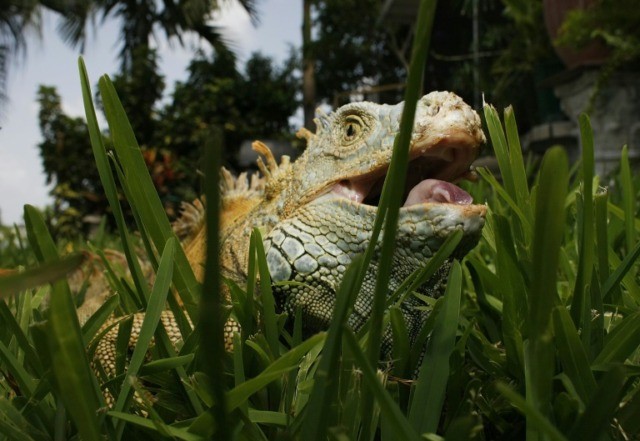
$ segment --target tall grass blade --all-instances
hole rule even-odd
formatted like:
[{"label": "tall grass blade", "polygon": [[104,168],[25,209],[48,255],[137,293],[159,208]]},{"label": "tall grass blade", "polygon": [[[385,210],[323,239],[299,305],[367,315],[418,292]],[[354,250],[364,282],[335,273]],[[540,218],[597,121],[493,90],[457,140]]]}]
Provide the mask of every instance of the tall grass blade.
[{"label": "tall grass blade", "polygon": [[636,219],[636,196],[634,188],[629,157],[628,146],[624,145],[622,149],[620,168],[620,179],[622,190],[622,204],[625,215],[624,219],[625,231],[625,240],[627,253],[631,250],[636,243],[636,232],[634,226]]},{"label": "tall grass blade", "polygon": [[[153,336],[160,320],[160,317],[165,308],[165,304],[171,282],[173,271],[173,261],[177,244],[175,240],[170,240],[164,250],[162,255],[156,280],[149,299],[149,303],[142,323],[139,331],[139,335],[134,348],[118,398],[114,407],[114,411],[120,411],[127,410],[132,398],[132,383],[143,363]],[[120,437],[124,428],[124,424],[120,424],[118,431]],[[125,344],[128,345],[128,338]]]},{"label": "tall grass blade", "polygon": [[[101,440],[100,422],[97,416],[98,408],[104,404],[98,391],[96,382],[90,368],[83,344],[82,334],[69,288],[66,281],[59,281],[52,286],[47,342],[56,388],[72,418],[82,438],[86,440]],[[38,259],[42,263],[59,260],[58,252],[41,216],[35,207],[25,205],[25,221],[30,244],[37,252]]]},{"label": "tall grass blade", "polygon": [[531,425],[537,432],[545,435],[549,440],[556,441],[567,441],[563,434],[555,427],[550,422],[543,414],[520,395],[509,387],[509,386],[501,382],[496,384],[497,391],[512,403],[511,404],[527,417],[527,423]]},{"label": "tall grass blade", "polygon": [[454,261],[451,268],[448,282],[444,297],[444,304],[436,319],[434,329],[427,346],[409,411],[409,420],[411,424],[419,433],[436,432],[440,418],[445,397],[445,392],[450,370],[449,359],[454,348],[459,317],[461,297],[462,271],[459,263]]},{"label": "tall grass blade", "polygon": [[87,257],[85,253],[77,253],[65,257],[58,260],[41,264],[37,267],[28,269],[20,273],[15,273],[8,275],[0,276],[0,297],[5,297],[16,294],[22,291],[59,280],[80,267]]},{"label": "tall grass blade", "polygon": [[131,242],[128,230],[126,226],[114,178],[97,120],[87,73],[83,59],[79,57],[78,63],[82,89],[83,100],[93,155],[104,191],[114,216],[126,258],[139,294],[146,299],[149,295],[147,284],[143,283],[144,277]]},{"label": "tall grass blade", "polygon": [[[554,362],[550,328],[552,309],[558,298],[556,283],[560,249],[563,237],[565,221],[565,202],[568,186],[568,166],[566,154],[562,148],[555,147],[548,150],[542,162],[536,199],[531,271],[531,286],[529,298],[529,315],[528,319],[529,345],[524,349],[530,353],[525,357],[526,369],[530,380],[527,385],[527,401],[544,416],[548,415],[550,410],[551,388]],[[528,419],[528,427],[534,423]]]},{"label": "tall grass blade", "polygon": [[[117,158],[126,179],[130,184],[131,195],[133,200],[129,201],[132,207],[137,210],[147,232],[158,250],[163,250],[168,239],[175,236],[158,195],[150,178],[147,168],[128,120],[113,85],[107,76],[103,76],[98,83]],[[191,318],[196,317],[196,299],[199,287],[189,263],[183,250],[179,246],[176,256],[176,267],[174,273],[174,282],[182,298],[185,307]]]},{"label": "tall grass blade", "polygon": [[[410,65],[404,97],[404,106],[400,123],[400,130],[395,140],[391,161],[383,189],[376,222],[379,226],[379,218],[384,215],[385,223],[370,320],[367,357],[373,367],[379,358],[382,332],[382,323],[390,276],[395,245],[395,237],[400,207],[402,200],[403,185],[407,171],[409,150],[417,104],[421,91],[437,1],[433,0],[425,0],[420,3]],[[365,392],[364,405],[362,413],[364,432],[361,439],[369,439],[369,433],[373,402],[368,396],[369,392]],[[366,264],[361,271],[365,271],[377,240],[377,232],[374,231],[367,251]],[[361,274],[361,281],[365,274]]]},{"label": "tall grass blade", "polygon": [[375,371],[368,362],[365,355],[362,351],[356,338],[352,331],[346,329],[345,336],[345,341],[350,350],[353,354],[357,364],[362,371],[365,383],[372,392],[381,408],[381,412],[385,415],[386,420],[394,429],[395,436],[405,440],[414,440],[416,441],[421,439],[415,430],[409,423],[402,413],[400,409],[382,385],[376,375]]},{"label": "tall grass blade", "polygon": [[588,356],[568,312],[564,306],[559,306],[554,309],[553,314],[553,320],[555,339],[559,356],[565,372],[571,380],[579,396],[583,403],[588,403],[591,398],[596,387],[595,379],[591,371]]},{"label": "tall grass blade", "polygon": [[602,436],[610,425],[613,417],[620,404],[626,379],[622,366],[616,366],[604,375],[600,381],[598,387],[583,413],[578,419],[575,427],[570,434],[572,439],[588,441],[593,440],[600,440]]},{"label": "tall grass blade", "polygon": [[594,366],[612,363],[623,363],[640,345],[640,312],[636,311],[623,319],[609,332],[605,338],[602,350],[597,356],[593,362]]},{"label": "tall grass blade", "polygon": [[593,134],[591,128],[589,117],[585,114],[581,114],[579,119],[581,136],[582,152],[582,198],[579,206],[582,222],[578,225],[582,226],[578,233],[578,246],[578,270],[575,282],[571,310],[572,319],[578,328],[583,326],[581,318],[589,315],[586,306],[586,297],[590,295],[586,290],[586,285],[590,283],[594,260],[594,213],[593,190],[594,154]]},{"label": "tall grass blade", "polygon": [[338,389],[337,379],[335,374],[338,370],[342,338],[344,327],[358,292],[358,278],[363,260],[357,256],[346,270],[339,288],[336,293],[337,302],[334,310],[333,317],[328,330],[322,356],[314,377],[314,385],[306,409],[305,421],[302,429],[301,438],[309,441],[316,440],[322,440],[326,438],[327,423]]},{"label": "tall grass blade", "polygon": [[200,317],[199,321],[200,343],[200,355],[203,359],[203,364],[210,379],[209,383],[212,387],[211,393],[215,404],[211,410],[216,421],[218,429],[215,437],[222,440],[230,439],[230,426],[226,409],[225,380],[224,363],[227,356],[225,349],[224,334],[225,316],[223,312],[224,301],[222,287],[222,279],[220,271],[220,243],[219,230],[221,199],[220,194],[220,172],[222,152],[222,137],[219,130],[212,130],[205,147],[205,159],[203,167],[205,174],[206,220],[206,255],[203,291],[200,300]]}]

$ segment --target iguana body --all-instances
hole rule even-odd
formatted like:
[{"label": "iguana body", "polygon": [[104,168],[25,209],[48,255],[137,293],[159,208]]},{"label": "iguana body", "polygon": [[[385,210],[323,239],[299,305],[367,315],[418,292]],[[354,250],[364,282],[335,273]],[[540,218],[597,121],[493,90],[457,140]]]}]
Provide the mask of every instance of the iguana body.
[{"label": "iguana body", "polygon": [[[368,103],[353,103],[342,107],[330,115],[318,115],[316,134],[302,129],[298,135],[307,139],[307,149],[293,164],[286,156],[278,165],[264,143],[254,143],[254,148],[266,159],[257,161],[263,176],[249,180],[245,174],[235,178],[223,171],[223,213],[221,221],[221,263],[224,276],[242,284],[246,280],[250,233],[255,228],[262,230],[269,269],[274,281],[298,281],[305,285],[274,286],[278,309],[291,314],[298,308],[302,310],[305,332],[310,333],[327,328],[335,302],[335,293],[347,266],[356,254],[362,253],[369,242],[383,180],[390,161],[394,140],[398,132],[403,103],[393,106]],[[410,163],[406,185],[404,206],[400,213],[390,292],[417,268],[422,267],[450,234],[462,228],[464,237],[455,254],[460,257],[476,244],[482,229],[486,206],[472,204],[472,197],[450,182],[465,178],[484,140],[479,116],[456,95],[446,92],[433,92],[423,97],[418,103],[410,151]],[[183,246],[196,276],[201,280],[205,257],[204,224],[197,204],[187,210],[179,226],[184,237]],[[362,326],[370,313],[377,263],[375,255],[348,323],[355,328]],[[402,308],[409,332],[413,336],[425,318],[410,298]],[[430,281],[423,291],[433,296],[439,295],[442,273]],[[103,351],[96,356],[108,365],[110,356]],[[388,334],[384,345],[387,351],[391,342]],[[164,326],[175,327],[170,318]]]}]

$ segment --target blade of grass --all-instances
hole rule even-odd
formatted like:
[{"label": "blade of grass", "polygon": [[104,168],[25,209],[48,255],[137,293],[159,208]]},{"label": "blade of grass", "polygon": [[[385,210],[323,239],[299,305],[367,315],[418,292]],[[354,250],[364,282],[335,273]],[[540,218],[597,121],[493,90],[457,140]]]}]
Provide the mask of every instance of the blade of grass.
[{"label": "blade of grass", "polygon": [[603,349],[597,356],[591,365],[600,365],[610,363],[622,363],[637,349],[640,344],[640,312],[634,312],[618,323],[609,334],[605,337]]},{"label": "blade of grass", "polygon": [[290,370],[298,367],[299,362],[302,357],[317,345],[322,343],[327,336],[325,333],[319,333],[306,340],[298,346],[292,349],[277,359],[262,372],[257,376],[242,383],[227,393],[227,411],[230,412],[242,405],[249,397],[266,386],[269,383],[280,377]]},{"label": "blade of grass", "polygon": [[[47,340],[56,387],[82,438],[88,440],[100,440],[101,424],[97,416],[98,408],[104,405],[102,398],[98,391],[97,384],[93,375],[84,349],[81,331],[69,288],[65,280],[54,283],[52,288]],[[57,249],[47,230],[44,221],[35,207],[25,205],[25,222],[30,243],[35,250],[41,263],[59,260]]]},{"label": "blade of grass", "polygon": [[[171,281],[173,274],[173,261],[177,245],[174,239],[168,241],[161,258],[157,277],[153,287],[146,312],[145,312],[143,321],[139,331],[139,335],[133,351],[119,395],[113,410],[117,412],[122,411],[127,409],[132,397],[132,386],[131,381],[137,374],[144,361],[146,355],[150,344],[160,320],[161,313],[165,308],[165,304]],[[118,439],[120,439],[124,430],[124,422],[120,422],[117,427]]]},{"label": "blade of grass", "polygon": [[578,232],[578,269],[574,287],[571,309],[571,316],[577,328],[588,326],[588,323],[582,323],[581,318],[589,315],[584,306],[586,301],[585,297],[589,295],[585,287],[591,280],[594,257],[594,214],[593,191],[594,156],[593,134],[591,128],[589,117],[585,114],[581,114],[579,119],[582,150],[582,195],[581,202],[578,206],[581,219],[581,228]]},{"label": "blade of grass", "polygon": [[205,151],[203,168],[205,173],[206,223],[206,254],[203,289],[200,299],[200,316],[199,320],[200,342],[200,349],[199,353],[203,360],[204,373],[209,375],[211,388],[210,392],[215,404],[210,410],[214,416],[217,426],[216,438],[222,440],[231,439],[230,426],[226,406],[224,362],[227,357],[225,349],[224,332],[225,318],[223,314],[224,301],[222,287],[222,280],[220,272],[220,244],[219,229],[221,200],[219,188],[219,171],[221,166],[222,150],[222,137],[219,130],[212,130],[205,146]]},{"label": "blade of grass", "polygon": [[579,417],[574,428],[571,432],[571,438],[577,440],[582,440],[586,441],[603,439],[600,437],[610,425],[613,417],[620,404],[626,379],[623,366],[616,366],[604,375],[600,381],[598,387],[583,413]]},{"label": "blade of grass", "polygon": [[357,364],[362,371],[365,384],[370,388],[387,421],[391,424],[394,429],[395,435],[404,440],[417,440],[421,439],[389,394],[382,385],[378,379],[375,371],[368,362],[355,336],[351,330],[345,329],[345,340],[353,354]]},{"label": "blade of grass", "polygon": [[[407,174],[409,149],[417,105],[422,85],[433,25],[437,0],[425,0],[420,3],[416,25],[411,60],[404,97],[404,106],[400,123],[400,130],[395,140],[390,164],[383,188],[377,218],[384,216],[385,221],[371,314],[369,322],[369,334],[367,350],[367,358],[373,367],[379,358],[382,333],[382,323],[392,265],[399,211],[402,200],[403,185],[397,185],[404,182]],[[364,431],[361,439],[370,439],[369,434],[373,403],[366,388],[362,414]],[[366,254],[371,255],[377,241],[377,235],[375,228]],[[367,256],[360,277],[362,281],[369,261]],[[376,224],[380,223],[376,218]]]},{"label": "blade of grass", "polygon": [[44,263],[34,268],[28,269],[20,273],[16,273],[4,276],[0,276],[0,297],[5,297],[16,294],[22,291],[59,280],[80,267],[87,259],[87,255],[83,253],[76,253],[58,260]]},{"label": "blade of grass", "polygon": [[336,293],[337,302],[333,314],[333,318],[329,327],[321,359],[314,377],[314,385],[306,407],[306,413],[304,423],[302,427],[301,438],[310,441],[326,439],[327,422],[338,388],[337,379],[334,373],[338,371],[341,348],[342,336],[345,324],[357,294],[357,285],[363,259],[356,257],[346,270],[339,288]]},{"label": "blade of grass", "polygon": [[623,279],[632,268],[635,262],[640,255],[640,242],[638,242],[630,252],[629,251],[623,260],[605,282],[602,288],[601,295],[602,293],[602,300],[607,299],[607,297],[614,289],[618,289],[619,285]]},{"label": "blade of grass", "polygon": [[589,367],[589,362],[586,351],[575,328],[570,316],[568,312],[564,306],[557,306],[553,312],[553,320],[555,339],[559,356],[565,372],[573,384],[575,389],[583,403],[588,403],[596,388],[596,384],[595,379]]},{"label": "blade of grass", "polygon": [[498,382],[496,385],[496,389],[515,407],[527,417],[527,422],[532,424],[538,432],[545,434],[547,438],[553,441],[567,441],[563,434],[549,422],[549,420],[519,394],[511,389],[508,385]]},{"label": "blade of grass", "polygon": [[419,373],[418,380],[409,409],[409,420],[413,428],[420,433],[436,432],[441,415],[449,373],[449,358],[454,348],[460,309],[462,274],[460,264],[454,260],[450,273],[444,297],[444,304],[437,317],[431,338],[427,345],[426,352]]},{"label": "blade of grass", "polygon": [[625,240],[627,253],[632,250],[636,242],[636,234],[634,226],[636,210],[635,205],[636,195],[634,190],[628,151],[628,146],[624,145],[622,149],[620,168],[620,176],[622,199],[622,203],[625,215],[624,219],[625,231]]},{"label": "blade of grass", "polygon": [[[132,207],[138,212],[142,221],[157,250],[163,250],[168,239],[175,236],[158,195],[153,184],[129,122],[113,85],[107,76],[103,76],[99,81],[99,87],[117,158],[119,163],[122,167],[126,179],[130,184],[131,196],[133,200],[129,201]],[[182,298],[185,307],[192,319],[197,316],[195,300],[199,287],[189,263],[183,250],[179,246],[176,256],[176,267],[174,273],[174,282]]]},{"label": "blade of grass", "polygon": [[83,59],[79,58],[78,62],[83,96],[83,100],[92,149],[97,168],[104,191],[114,216],[126,258],[139,294],[145,299],[150,295],[146,284],[142,282],[144,278],[129,236],[116,187],[114,178],[98,124],[91,93],[87,71]]},{"label": "blade of grass", "polygon": [[[539,176],[539,186],[537,190],[535,209],[535,218],[531,270],[532,277],[529,299],[529,315],[528,319],[529,337],[529,344],[525,351],[529,350],[529,356],[525,358],[526,369],[530,380],[527,385],[527,401],[544,416],[549,415],[550,409],[553,368],[554,363],[550,332],[552,309],[558,298],[556,282],[560,249],[564,232],[565,218],[565,202],[568,186],[568,166],[566,154],[562,148],[555,147],[548,150],[543,159]],[[528,418],[527,422],[528,428],[533,422]]]}]

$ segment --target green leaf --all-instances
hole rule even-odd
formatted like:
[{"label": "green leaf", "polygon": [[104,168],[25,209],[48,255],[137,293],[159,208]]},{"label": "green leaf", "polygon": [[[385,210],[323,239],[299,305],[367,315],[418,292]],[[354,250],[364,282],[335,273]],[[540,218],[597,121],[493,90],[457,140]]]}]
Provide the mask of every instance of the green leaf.
[{"label": "green leaf", "polygon": [[592,364],[597,365],[612,363],[623,363],[640,345],[640,312],[636,312],[629,315],[616,325],[610,333],[605,337],[603,350],[597,356]]},{"label": "green leaf", "polygon": [[[47,341],[56,388],[83,439],[88,440],[101,440],[100,422],[97,416],[97,409],[103,405],[102,397],[99,393],[95,379],[91,371],[84,347],[81,331],[69,288],[65,280],[56,283],[52,286]],[[57,250],[38,211],[27,204],[25,208],[25,220],[29,240],[41,263],[55,261],[59,259]]]},{"label": "green leaf", "polygon": [[[168,241],[161,258],[158,273],[149,299],[149,303],[139,330],[139,333],[119,395],[113,410],[119,412],[127,409],[132,396],[131,383],[131,379],[138,375],[138,372],[144,361],[150,344],[160,320],[161,315],[165,308],[165,304],[173,274],[173,261],[177,245],[175,240],[172,239]],[[121,434],[125,424],[121,424],[118,431]]]},{"label": "green leaf", "polygon": [[578,419],[574,428],[571,432],[571,439],[588,441],[601,439],[601,435],[605,432],[612,422],[612,418],[618,408],[623,395],[623,390],[626,379],[622,365],[616,367],[606,373],[599,383],[598,387],[583,413]]},{"label": "green leaf", "polygon": [[[103,76],[98,83],[103,102],[106,116],[118,161],[123,170],[125,179],[129,184],[130,194],[133,199],[128,202],[136,209],[145,228],[157,250],[163,250],[168,240],[175,236],[158,195],[156,191],[128,120],[113,85],[107,76]],[[196,297],[199,287],[189,263],[183,250],[180,246],[177,250],[174,275],[174,282],[191,317],[196,317]]]},{"label": "green leaf", "polygon": [[557,350],[565,372],[570,379],[583,403],[588,403],[596,387],[596,383],[593,375],[589,367],[589,361],[585,350],[568,312],[564,306],[557,306],[553,312],[553,320]]},{"label": "green leaf", "polygon": [[520,395],[514,391],[507,385],[499,381],[496,385],[497,390],[516,408],[527,417],[527,423],[534,427],[538,432],[543,434],[549,439],[553,441],[565,441],[567,440],[560,431],[550,423],[548,419]]},{"label": "green leaf", "polygon": [[[554,361],[550,333],[550,322],[554,305],[558,301],[557,284],[558,265],[565,224],[565,203],[568,186],[568,167],[566,154],[561,147],[553,147],[546,152],[542,162],[536,198],[531,270],[531,287],[528,299],[529,307],[528,325],[529,333],[529,343],[525,349],[525,362],[527,378],[527,401],[545,416],[550,410],[552,378]],[[528,419],[528,427],[534,423]]]},{"label": "green leaf", "polygon": [[300,359],[315,346],[323,342],[326,336],[323,332],[315,335],[289,351],[276,360],[262,372],[257,376],[237,386],[227,393],[227,411],[230,412],[242,405],[249,397],[288,371],[297,367]]},{"label": "green leaf", "polygon": [[[109,411],[107,414],[112,417],[128,423],[134,424],[140,427],[154,431],[159,431],[154,421],[136,415],[115,411]],[[169,435],[178,439],[186,441],[202,441],[206,439],[198,435],[189,432],[189,430],[185,428],[178,428],[165,425],[164,427],[169,433]]]},{"label": "green leaf", "polygon": [[436,431],[444,403],[446,387],[450,372],[449,359],[454,348],[460,309],[462,276],[460,264],[454,260],[450,273],[447,286],[444,296],[444,304],[437,317],[432,335],[427,347],[418,378],[417,383],[410,406],[409,417],[412,426],[420,433]]},{"label": "green leaf", "polygon": [[19,273],[0,276],[0,297],[5,297],[16,294],[24,290],[59,280],[80,267],[87,257],[85,253],[76,253],[55,261],[44,263],[35,268],[31,268]]},{"label": "green leaf", "polygon": [[413,427],[402,413],[401,410],[381,384],[375,372],[369,364],[356,339],[352,331],[346,329],[345,336],[345,341],[354,355],[355,360],[362,371],[365,383],[372,392],[385,417],[387,422],[393,426],[396,436],[404,440],[419,440],[420,438]]}]

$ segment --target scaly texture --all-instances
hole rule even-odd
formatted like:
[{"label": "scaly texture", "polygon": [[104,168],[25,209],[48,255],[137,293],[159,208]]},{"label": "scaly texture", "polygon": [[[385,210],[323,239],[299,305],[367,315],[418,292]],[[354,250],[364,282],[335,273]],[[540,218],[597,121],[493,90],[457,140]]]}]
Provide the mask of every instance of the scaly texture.
[{"label": "scaly texture", "polygon": [[[300,158],[292,164],[286,156],[279,165],[266,145],[256,141],[253,148],[265,158],[257,161],[263,177],[241,175],[236,179],[223,170],[223,213],[221,221],[221,259],[223,276],[240,283],[246,280],[250,233],[256,227],[263,232],[268,265],[275,282],[294,281],[303,283],[288,286],[274,285],[278,309],[292,315],[298,307],[303,313],[304,330],[307,335],[327,327],[336,301],[335,294],[346,267],[356,254],[363,252],[370,240],[377,204],[399,126],[403,105],[380,105],[366,102],[347,104],[328,116],[319,112],[316,122],[318,128],[315,134],[303,129],[297,134],[307,140],[307,148]],[[410,161],[405,190],[405,202],[400,211],[396,251],[394,257],[389,294],[413,271],[424,265],[455,230],[463,230],[463,239],[454,254],[460,258],[477,243],[483,225],[486,206],[472,204],[471,197],[452,182],[469,177],[470,166],[485,140],[478,115],[456,95],[448,92],[433,92],[423,97],[418,104],[410,148]],[[184,249],[197,277],[201,280],[205,246],[201,203],[197,202],[185,210],[185,216],[178,226]],[[357,330],[362,326],[370,313],[378,261],[376,252],[348,323]],[[426,317],[411,295],[401,308],[412,340]],[[436,298],[441,294],[443,281],[447,271],[447,263],[420,291]],[[113,363],[109,340],[96,355],[98,361],[108,364]],[[387,330],[384,337],[382,356],[389,354],[392,334]],[[169,313],[163,317],[164,326],[176,327]],[[227,331],[237,330],[237,324],[231,320]],[[172,341],[179,345],[180,335],[175,335]]]}]

